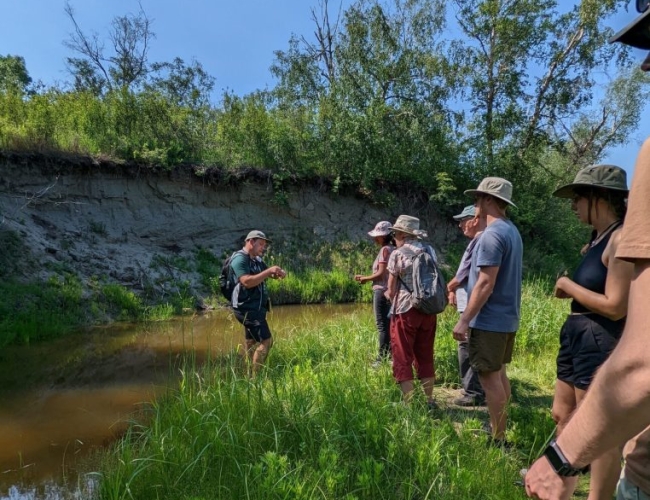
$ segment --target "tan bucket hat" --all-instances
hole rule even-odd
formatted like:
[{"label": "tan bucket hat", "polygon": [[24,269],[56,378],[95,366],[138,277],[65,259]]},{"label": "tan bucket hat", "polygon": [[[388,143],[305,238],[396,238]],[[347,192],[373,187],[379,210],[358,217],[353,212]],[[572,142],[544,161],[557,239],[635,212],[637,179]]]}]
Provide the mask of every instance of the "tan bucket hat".
[{"label": "tan bucket hat", "polygon": [[408,234],[413,235],[419,238],[427,238],[427,232],[419,229],[420,221],[418,218],[412,216],[406,215],[400,215],[397,219],[394,225],[390,227],[391,230],[398,231]]},{"label": "tan bucket hat", "polygon": [[477,188],[464,191],[465,195],[473,196],[477,194],[483,194],[493,196],[506,202],[516,208],[516,205],[511,201],[513,188],[511,182],[505,179],[498,177],[487,177],[482,180]]},{"label": "tan bucket hat", "polygon": [[575,187],[592,187],[628,193],[626,172],[622,168],[612,165],[593,165],[580,170],[572,183],[562,186],[553,193],[553,196],[561,198],[571,198],[574,194]]}]

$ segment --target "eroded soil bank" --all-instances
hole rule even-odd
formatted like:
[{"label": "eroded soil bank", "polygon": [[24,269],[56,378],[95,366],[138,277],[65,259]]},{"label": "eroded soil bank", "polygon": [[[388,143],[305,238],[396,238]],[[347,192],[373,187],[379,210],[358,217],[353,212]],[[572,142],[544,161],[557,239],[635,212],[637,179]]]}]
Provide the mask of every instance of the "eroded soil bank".
[{"label": "eroded soil bank", "polygon": [[9,259],[7,266],[27,280],[41,280],[67,272],[75,273],[87,287],[94,279],[118,283],[136,291],[153,286],[159,294],[173,293],[174,283],[188,282],[191,293],[199,298],[208,293],[193,266],[181,263],[191,261],[200,247],[220,256],[240,246],[242,236],[254,228],[262,229],[275,240],[306,241],[360,240],[378,220],[393,220],[401,213],[410,213],[421,218],[437,248],[458,237],[456,227],[435,215],[429,204],[399,197],[393,207],[380,207],[359,196],[332,194],[325,184],[302,186],[295,183],[282,188],[281,194],[274,188],[271,174],[248,169],[228,173],[194,166],[179,167],[170,171],[120,164],[88,158],[55,158],[42,155],[22,155],[2,153],[0,157],[0,232],[20,246],[19,257]]}]

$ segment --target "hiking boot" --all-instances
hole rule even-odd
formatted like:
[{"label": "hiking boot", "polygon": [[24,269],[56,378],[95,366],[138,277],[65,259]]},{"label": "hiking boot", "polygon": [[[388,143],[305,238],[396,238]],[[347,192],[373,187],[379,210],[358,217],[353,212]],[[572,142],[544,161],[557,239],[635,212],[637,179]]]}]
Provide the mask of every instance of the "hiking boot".
[{"label": "hiking boot", "polygon": [[468,395],[463,395],[453,400],[453,404],[457,406],[466,407],[472,407],[485,406],[485,400]]}]

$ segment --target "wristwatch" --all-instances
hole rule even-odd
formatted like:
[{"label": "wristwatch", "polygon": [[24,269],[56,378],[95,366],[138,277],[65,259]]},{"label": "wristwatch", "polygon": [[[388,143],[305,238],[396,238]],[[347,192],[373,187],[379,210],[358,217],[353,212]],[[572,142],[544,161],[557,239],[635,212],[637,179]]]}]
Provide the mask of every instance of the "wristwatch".
[{"label": "wristwatch", "polygon": [[573,467],[568,461],[559,447],[555,439],[553,439],[544,451],[544,456],[546,457],[556,473],[560,476],[567,477],[572,477],[589,472],[589,465],[579,469]]}]

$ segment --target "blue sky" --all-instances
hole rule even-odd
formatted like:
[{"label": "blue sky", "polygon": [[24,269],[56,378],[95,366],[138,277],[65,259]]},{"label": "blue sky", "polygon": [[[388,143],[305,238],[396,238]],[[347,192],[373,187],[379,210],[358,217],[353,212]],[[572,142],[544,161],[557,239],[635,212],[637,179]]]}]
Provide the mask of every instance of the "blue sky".
[{"label": "blue sky", "polygon": [[[164,0],[140,0],[141,4],[148,17],[153,20],[153,30],[157,35],[149,53],[150,61],[170,61],[177,56],[189,62],[194,58],[203,65],[207,72],[216,78],[215,95],[220,96],[226,88],[240,95],[275,84],[268,68],[273,62],[275,50],[285,50],[292,33],[312,38],[311,8],[319,9],[317,0]],[[49,84],[68,80],[64,59],[72,53],[62,44],[73,28],[64,11],[64,0],[0,0],[0,55],[19,55],[25,58],[28,70],[32,78]],[[77,21],[86,33],[96,32],[104,36],[114,16],[138,12],[138,0],[71,0]],[[631,137],[628,144],[610,151],[606,160],[619,165],[632,174],[636,154],[642,141],[650,132],[650,113],[646,112],[639,126],[639,131]],[[627,12],[623,10],[612,19],[611,24],[615,29],[621,28],[638,14],[630,7]],[[336,12],[340,3],[345,10],[353,0],[330,0],[330,11]],[[646,56],[641,50],[634,53],[640,62]]]}]

